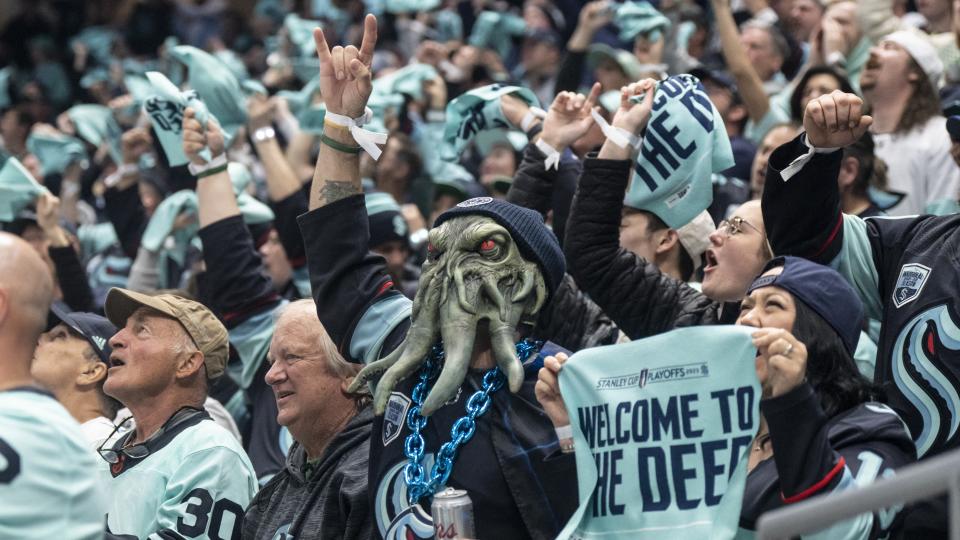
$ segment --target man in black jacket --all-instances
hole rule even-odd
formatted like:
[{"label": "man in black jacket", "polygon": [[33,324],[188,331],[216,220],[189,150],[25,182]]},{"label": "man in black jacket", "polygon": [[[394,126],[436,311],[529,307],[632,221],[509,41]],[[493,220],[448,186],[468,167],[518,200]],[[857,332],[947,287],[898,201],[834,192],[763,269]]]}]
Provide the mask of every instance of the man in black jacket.
[{"label": "man in black jacket", "polygon": [[[380,259],[367,251],[368,223],[360,182],[358,137],[364,139],[363,132],[332,124],[323,138],[310,200],[311,211],[300,218],[318,316],[345,359],[369,364],[395,351],[411,330],[411,303],[395,287]],[[557,449],[555,432],[534,398],[536,367],[523,376],[517,393],[490,390],[489,410],[475,419],[473,437],[457,451],[449,478],[440,483],[468,490],[471,498],[479,538],[554,538],[575,508],[575,465],[570,456],[551,456]],[[421,465],[421,474],[434,478],[441,443],[451,440],[450,428],[465,412],[469,397],[485,386],[484,376],[493,371],[467,368],[464,379],[448,404],[439,407],[421,429],[422,451],[415,459],[404,450],[415,450],[407,413],[418,396],[412,392],[417,376],[399,383],[389,395],[385,414],[373,420],[369,474],[377,538],[391,533],[430,539],[435,532],[428,512],[429,496],[411,502],[407,496],[418,483],[407,484],[405,471],[409,465]],[[321,60],[320,85],[327,104],[327,118],[361,118],[371,90],[369,67],[376,38],[376,18],[367,16],[361,49],[351,46],[330,51],[320,30],[314,31]],[[522,214],[549,251],[549,232],[530,218],[532,212],[491,200],[476,201],[458,211],[505,205]],[[551,247],[557,258],[551,269],[563,264],[555,239]],[[556,283],[556,272],[551,272],[551,292]],[[496,241],[487,249],[492,256],[497,250]],[[458,304],[452,292],[447,307]]]}]

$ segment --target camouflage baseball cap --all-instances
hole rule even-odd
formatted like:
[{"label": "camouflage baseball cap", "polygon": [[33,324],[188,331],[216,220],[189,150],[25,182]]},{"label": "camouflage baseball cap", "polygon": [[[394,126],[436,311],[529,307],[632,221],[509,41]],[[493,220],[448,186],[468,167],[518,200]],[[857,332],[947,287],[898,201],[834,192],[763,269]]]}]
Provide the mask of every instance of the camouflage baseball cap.
[{"label": "camouflage baseball cap", "polygon": [[140,307],[147,307],[153,309],[178,321],[188,333],[198,348],[203,353],[208,379],[218,378],[224,371],[229,354],[228,335],[226,328],[208,308],[200,303],[172,294],[161,294],[153,296],[119,288],[112,288],[108,293],[104,307],[108,319],[119,328],[123,328],[128,318]]}]

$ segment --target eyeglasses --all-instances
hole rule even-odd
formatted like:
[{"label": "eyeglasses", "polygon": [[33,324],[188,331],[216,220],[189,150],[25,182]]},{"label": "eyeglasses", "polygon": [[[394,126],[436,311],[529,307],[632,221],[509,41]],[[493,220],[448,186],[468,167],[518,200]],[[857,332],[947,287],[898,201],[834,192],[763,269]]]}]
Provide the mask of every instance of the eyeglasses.
[{"label": "eyeglasses", "polygon": [[717,231],[726,236],[733,236],[742,232],[744,224],[745,225],[761,235],[765,234],[761,230],[744,219],[738,216],[734,216],[729,220],[722,220],[717,227]]},{"label": "eyeglasses", "polygon": [[129,416],[117,424],[112,432],[101,444],[97,449],[98,454],[109,464],[114,465],[121,461],[121,454],[131,459],[143,459],[151,454],[147,444],[160,437],[167,431],[192,417],[198,413],[204,413],[203,409],[190,406],[186,406],[177,410],[156,432],[141,443],[128,447],[124,447],[126,440],[135,435],[134,431],[125,434],[115,443],[113,448],[104,448],[114,437],[121,428],[132,420],[134,416]]},{"label": "eyeglasses", "polygon": [[112,465],[119,462],[121,453],[132,459],[141,459],[149,455],[149,450],[142,444],[135,445],[128,448],[122,448],[122,443],[120,449],[116,450],[112,448],[104,448],[114,437],[124,425],[128,424],[133,417],[129,416],[116,425],[111,433],[101,444],[97,449],[98,454],[108,463]]}]

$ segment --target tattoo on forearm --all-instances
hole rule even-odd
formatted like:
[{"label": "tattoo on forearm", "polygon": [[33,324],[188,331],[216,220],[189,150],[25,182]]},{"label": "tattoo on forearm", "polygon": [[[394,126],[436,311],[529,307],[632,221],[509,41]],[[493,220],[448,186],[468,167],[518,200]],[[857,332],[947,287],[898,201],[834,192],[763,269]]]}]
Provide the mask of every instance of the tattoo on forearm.
[{"label": "tattoo on forearm", "polygon": [[362,192],[359,184],[349,181],[344,181],[324,180],[324,184],[321,188],[320,193],[321,198],[328,204],[348,197]]}]

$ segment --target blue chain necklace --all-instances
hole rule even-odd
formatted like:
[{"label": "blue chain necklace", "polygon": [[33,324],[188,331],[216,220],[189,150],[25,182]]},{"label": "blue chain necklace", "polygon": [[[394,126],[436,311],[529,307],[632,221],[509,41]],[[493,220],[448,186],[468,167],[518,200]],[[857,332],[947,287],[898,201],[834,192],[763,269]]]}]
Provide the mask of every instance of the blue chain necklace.
[{"label": "blue chain necklace", "polygon": [[[421,463],[426,445],[420,431],[426,426],[428,419],[420,414],[421,408],[429,389],[429,383],[438,375],[445,356],[442,343],[434,345],[418,375],[419,379],[412,392],[412,405],[407,415],[407,425],[411,432],[405,439],[404,452],[409,461],[403,470],[409,504],[414,505],[423,497],[432,495],[445,485],[452,471],[458,448],[472,439],[476,426],[476,419],[487,411],[492,401],[490,395],[500,389],[504,383],[504,376],[499,367],[492,368],[484,374],[481,389],[476,392],[467,400],[466,407],[467,414],[455,422],[451,429],[451,440],[443,444],[438,452],[428,477]],[[525,338],[516,344],[518,358],[523,364],[541,344]]]}]

